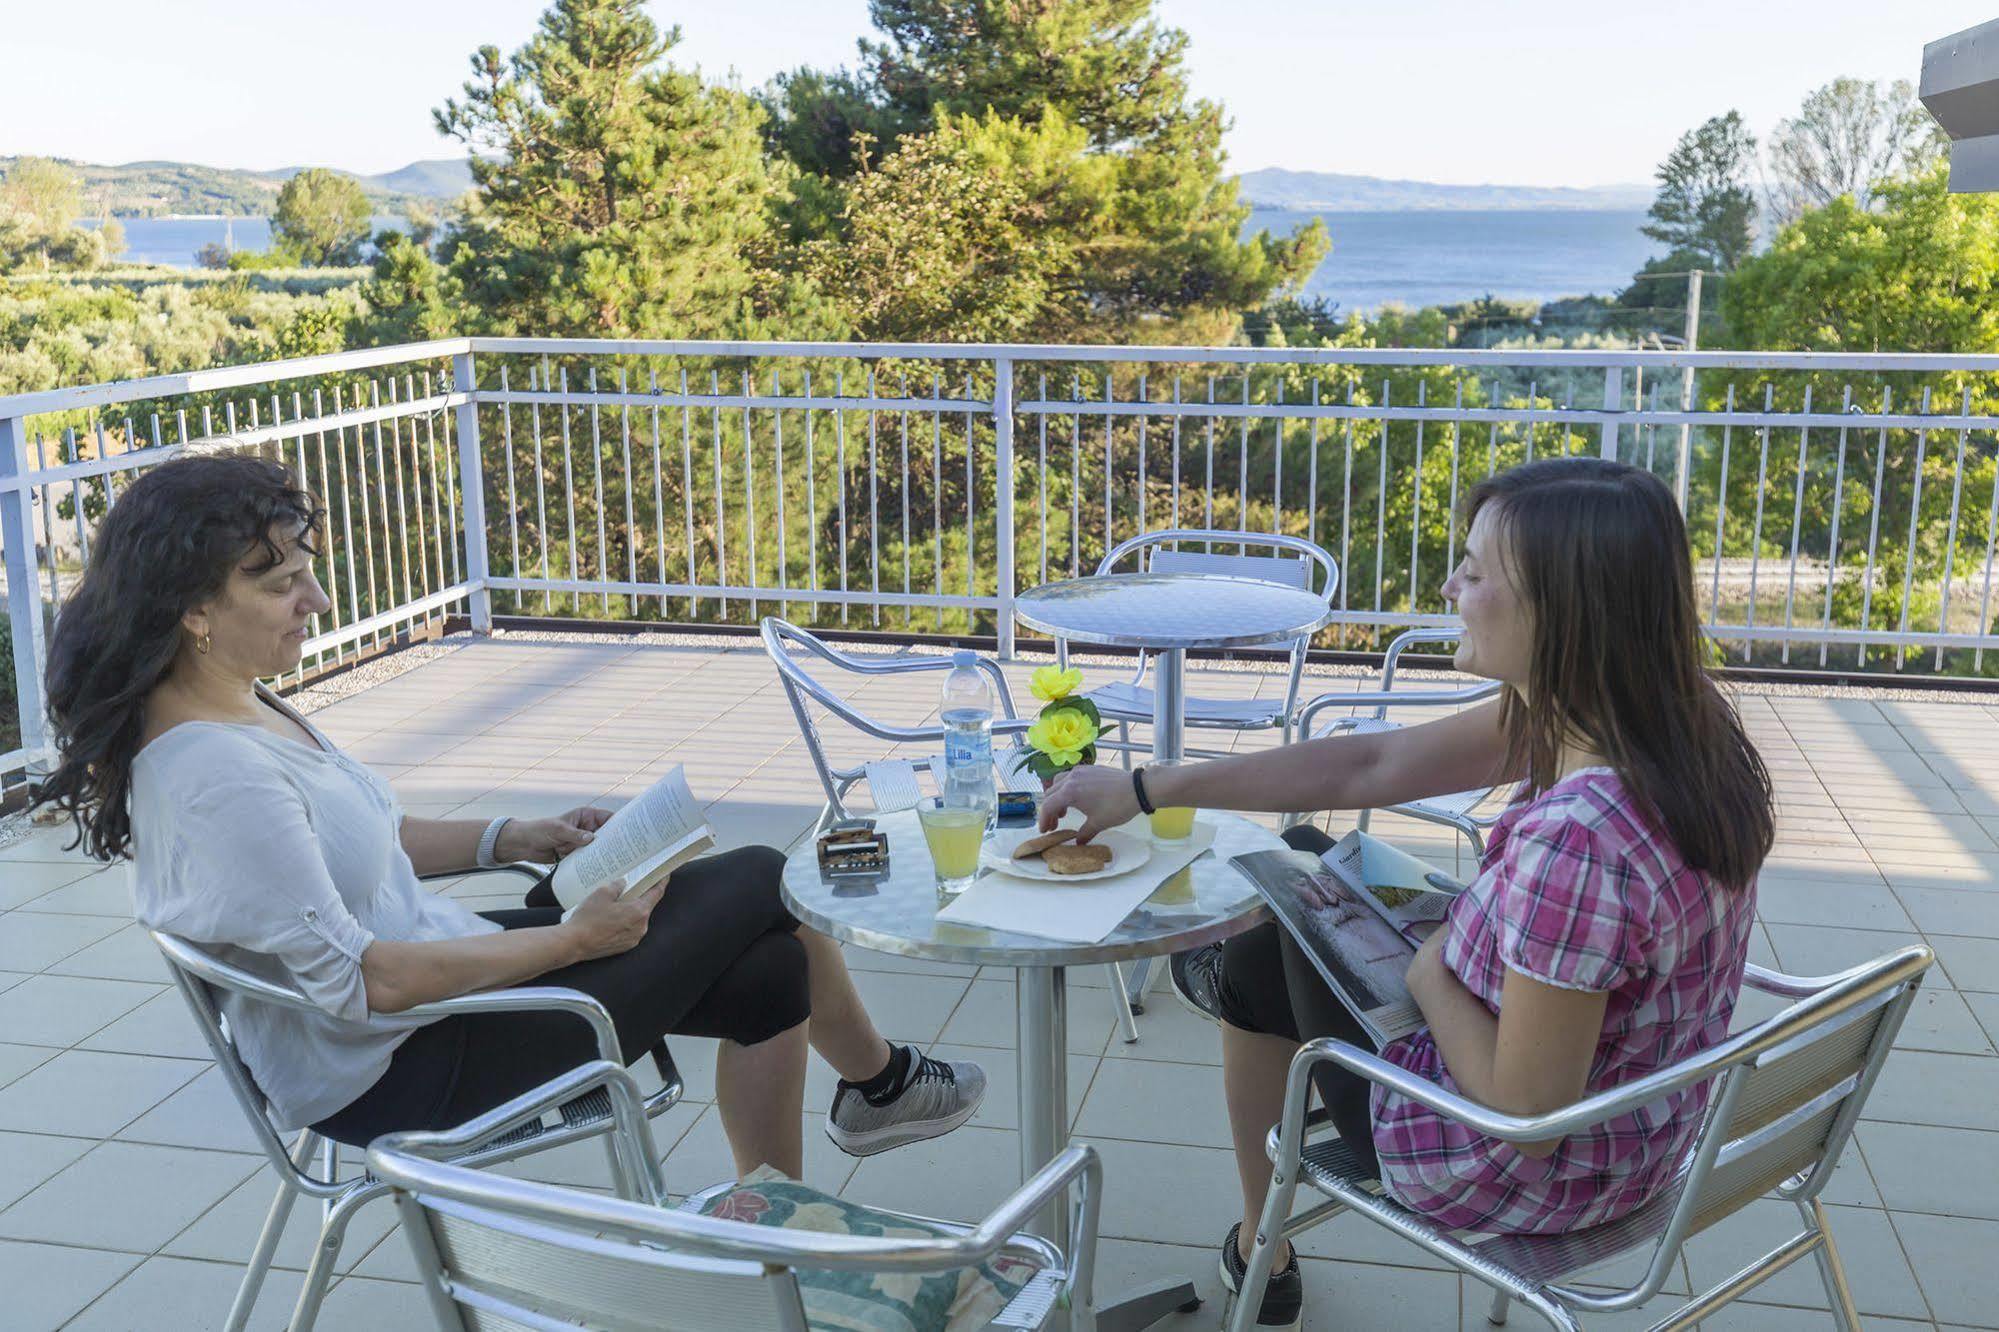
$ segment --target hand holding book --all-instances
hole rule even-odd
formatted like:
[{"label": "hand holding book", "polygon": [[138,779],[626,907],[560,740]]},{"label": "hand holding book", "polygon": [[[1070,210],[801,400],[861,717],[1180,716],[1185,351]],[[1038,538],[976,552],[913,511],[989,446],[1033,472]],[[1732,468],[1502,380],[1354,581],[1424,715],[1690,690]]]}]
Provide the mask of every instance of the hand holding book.
[{"label": "hand holding book", "polygon": [[601,885],[622,879],[624,897],[640,894],[664,880],[672,870],[713,848],[714,836],[678,765],[604,822],[591,841],[560,862],[549,882],[557,900],[573,913]]}]

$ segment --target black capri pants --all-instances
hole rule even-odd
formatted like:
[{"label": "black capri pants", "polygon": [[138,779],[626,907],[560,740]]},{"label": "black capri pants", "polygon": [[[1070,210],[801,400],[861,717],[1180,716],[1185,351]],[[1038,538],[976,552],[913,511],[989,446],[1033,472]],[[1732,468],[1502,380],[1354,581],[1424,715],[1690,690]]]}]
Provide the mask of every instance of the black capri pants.
[{"label": "black capri pants", "polygon": [[[723,1038],[747,1045],[760,1043],[806,1021],[810,1011],[807,959],[796,921],[782,905],[779,887],[785,856],[773,848],[753,845],[693,862],[676,869],[640,943],[622,954],[562,967],[521,983],[572,988],[597,998],[611,1014],[626,1064],[636,1061],[667,1034]],[[573,1015],[554,1012],[455,1015],[419,1028],[397,1048],[385,1073],[361,1096],[312,1128],[326,1137],[358,1147],[389,1131],[453,1127],[599,1056],[591,1029]],[[508,929],[558,924],[563,913],[544,883],[528,895],[526,908],[481,913]]]},{"label": "black capri pants", "polygon": [[[1373,1041],[1324,980],[1283,925],[1270,922],[1229,940],[1223,946],[1219,1004],[1223,1021],[1236,1028],[1301,1043],[1322,1037],[1334,1037],[1371,1051]],[[1370,1174],[1379,1174],[1369,1103],[1370,1083],[1337,1065],[1321,1064],[1314,1071],[1314,1084],[1344,1143]],[[1321,854],[1335,843],[1317,827],[1302,825],[1286,831],[1282,837],[1293,849]]]}]

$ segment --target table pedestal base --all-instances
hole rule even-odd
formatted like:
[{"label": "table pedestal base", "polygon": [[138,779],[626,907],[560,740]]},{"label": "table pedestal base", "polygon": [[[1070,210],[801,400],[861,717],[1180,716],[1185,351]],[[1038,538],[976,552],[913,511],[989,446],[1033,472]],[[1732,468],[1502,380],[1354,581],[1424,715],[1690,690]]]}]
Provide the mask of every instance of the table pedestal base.
[{"label": "table pedestal base", "polygon": [[[1068,1100],[1066,1086],[1066,975],[1062,967],[1016,967],[1017,1017],[1018,1104],[1022,1180],[1031,1177],[1065,1148],[1068,1142]],[[1098,1306],[1095,1323],[1100,1332],[1140,1332],[1173,1312],[1194,1310],[1200,1302],[1192,1282],[1164,1279],[1143,1285]],[[1070,1203],[1066,1194],[1036,1217],[1032,1228],[1073,1256]],[[1050,1327],[1065,1332],[1071,1324],[1066,1310],[1055,1310]]]}]

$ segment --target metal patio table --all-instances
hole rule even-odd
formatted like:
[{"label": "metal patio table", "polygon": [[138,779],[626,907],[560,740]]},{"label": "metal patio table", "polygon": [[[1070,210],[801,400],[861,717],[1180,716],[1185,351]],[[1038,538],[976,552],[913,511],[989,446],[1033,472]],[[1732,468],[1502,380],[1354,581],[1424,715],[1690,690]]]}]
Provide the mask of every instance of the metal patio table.
[{"label": "metal patio table", "polygon": [[[827,879],[819,870],[814,842],[807,840],[787,858],[782,887],[785,904],[800,921],[835,939],[888,954],[971,965],[1010,967],[1016,975],[1018,1088],[1022,1179],[1028,1178],[1068,1145],[1065,968],[1159,956],[1230,937],[1269,919],[1269,912],[1247,879],[1227,864],[1231,856],[1284,847],[1276,833],[1237,815],[1203,810],[1200,819],[1216,829],[1213,847],[1167,880],[1102,941],[1075,943],[937,920],[940,899],[932,863],[914,810],[881,815],[876,824],[890,838],[890,873],[868,880]],[[1192,1282],[1167,1280],[1099,1304],[1098,1325],[1102,1332],[1135,1332],[1196,1299]],[[1068,1250],[1070,1238],[1066,1202],[1045,1212],[1036,1228]]]},{"label": "metal patio table", "polygon": [[1232,649],[1291,642],[1324,626],[1334,613],[1321,597],[1299,588],[1250,578],[1184,573],[1102,575],[1050,583],[1019,594],[1014,613],[1021,624],[1073,642],[1144,649],[1152,654],[1154,675],[1154,758],[1179,759],[1184,751],[1185,652],[1189,649]]}]

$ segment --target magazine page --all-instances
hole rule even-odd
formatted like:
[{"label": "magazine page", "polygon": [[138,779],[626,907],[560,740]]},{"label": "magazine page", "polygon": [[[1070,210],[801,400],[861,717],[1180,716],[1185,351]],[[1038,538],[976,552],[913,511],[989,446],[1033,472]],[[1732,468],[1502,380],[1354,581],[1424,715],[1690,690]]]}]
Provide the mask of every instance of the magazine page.
[{"label": "magazine page", "polygon": [[1377,1048],[1425,1025],[1403,979],[1415,950],[1350,886],[1307,851],[1266,851],[1236,856],[1230,863],[1248,877],[1330,986],[1370,1035]]},{"label": "magazine page", "polygon": [[647,885],[645,874],[658,868],[652,863],[698,841],[711,842],[701,807],[690,790],[682,767],[676,764],[659,781],[617,811],[596,833],[590,844],[572,853],[559,864],[550,884],[558,899],[571,908],[601,884],[621,876],[628,877],[627,893],[641,890]]},{"label": "magazine page", "polygon": [[1323,862],[1331,869],[1414,948],[1419,947],[1442,924],[1456,893],[1439,889],[1437,881],[1449,882],[1424,862],[1368,834],[1354,830],[1323,855]]}]

